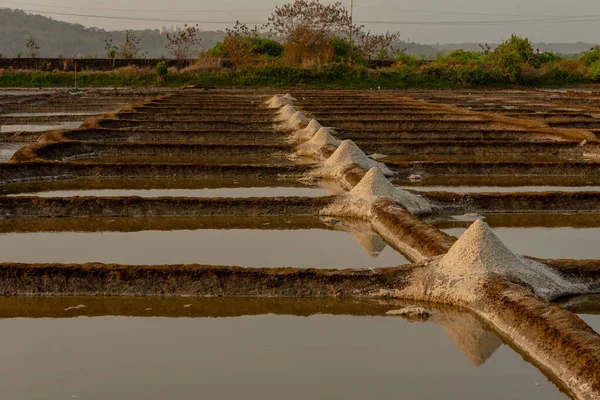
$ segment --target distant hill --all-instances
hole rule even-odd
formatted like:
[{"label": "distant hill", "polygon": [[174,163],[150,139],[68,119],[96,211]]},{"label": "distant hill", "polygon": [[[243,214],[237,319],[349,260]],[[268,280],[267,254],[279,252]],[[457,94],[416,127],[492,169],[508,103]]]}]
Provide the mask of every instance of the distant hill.
[{"label": "distant hill", "polygon": [[[0,55],[7,57],[16,57],[20,53],[22,57],[26,57],[26,50],[25,43],[32,34],[40,46],[40,57],[78,57],[76,56],[106,58],[105,42],[112,37],[113,43],[118,45],[124,41],[125,31],[107,31],[97,28],[87,28],[81,25],[57,21],[47,17],[31,14],[18,10],[0,9]],[[401,42],[395,46],[400,50],[405,49],[408,54],[418,55],[430,58],[439,53],[446,54],[457,49],[472,50],[478,50],[478,43],[436,44],[432,45],[420,44],[412,42]],[[158,30],[131,30],[140,40],[140,48],[143,55],[151,58],[169,57],[169,53],[165,48],[165,40]],[[594,46],[592,43],[534,43],[534,49],[564,54],[577,54]],[[209,49],[224,38],[225,33],[221,31],[203,31],[201,35],[203,49]],[[495,43],[490,46],[495,47]]]},{"label": "distant hill", "polygon": [[[87,57],[106,57],[105,42],[112,37],[114,43],[118,45],[124,41],[125,31],[107,31],[96,28],[87,28],[81,25],[57,21],[44,16],[29,14],[19,10],[0,9],[0,53],[5,57],[16,57],[19,52],[26,58],[26,50],[25,43],[32,34],[40,47],[40,57],[56,57],[61,55],[65,57],[75,57],[79,55]],[[139,46],[142,53],[147,52],[148,57],[158,58],[164,56],[169,58],[169,54],[165,47],[165,40],[158,30],[131,30],[140,40]],[[212,47],[225,36],[225,32],[215,31],[201,32],[202,46],[207,49]]]}]

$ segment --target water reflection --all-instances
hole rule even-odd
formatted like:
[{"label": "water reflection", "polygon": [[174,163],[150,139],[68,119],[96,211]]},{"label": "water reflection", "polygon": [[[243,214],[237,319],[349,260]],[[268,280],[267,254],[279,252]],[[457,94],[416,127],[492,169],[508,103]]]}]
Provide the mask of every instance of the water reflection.
[{"label": "water reflection", "polygon": [[[177,264],[196,264],[253,267],[279,267],[324,268],[368,268],[391,267],[410,263],[406,257],[392,248],[364,221],[340,220],[325,220],[312,216],[272,216],[255,217],[210,216],[206,217],[102,218],[42,218],[38,219],[0,220],[0,261],[34,263],[80,263],[93,262],[144,265]],[[36,248],[35,253],[27,250],[32,248]]]},{"label": "water reflection", "polygon": [[321,299],[169,298],[99,298],[95,297],[39,298],[4,298],[0,299],[0,348],[5,362],[0,367],[0,394],[5,398],[67,398],[74,395],[83,398],[144,399],[205,397],[227,399],[252,398],[271,399],[282,398],[303,399],[307,398],[354,399],[394,397],[417,399],[449,398],[472,399],[564,399],[564,395],[535,368],[506,346],[491,329],[465,310],[430,304],[426,306],[436,314],[428,323],[411,323],[398,317],[385,316],[387,311],[408,306],[406,302],[383,300]]}]

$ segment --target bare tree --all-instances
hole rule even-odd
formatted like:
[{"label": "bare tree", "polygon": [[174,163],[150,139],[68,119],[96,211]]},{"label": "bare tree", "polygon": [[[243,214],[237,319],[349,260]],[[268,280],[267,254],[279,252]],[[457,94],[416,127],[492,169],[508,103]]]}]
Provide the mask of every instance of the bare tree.
[{"label": "bare tree", "polygon": [[400,39],[400,32],[387,32],[384,34],[372,34],[370,31],[359,37],[358,45],[368,60],[375,59],[387,59],[397,51],[392,45]]},{"label": "bare tree", "polygon": [[128,59],[136,58],[139,54],[140,50],[139,45],[140,40],[131,31],[127,30],[125,33],[125,38],[124,42],[120,47],[118,52],[121,58]]},{"label": "bare tree", "polygon": [[25,44],[26,46],[29,58],[36,58],[39,54],[40,47],[37,43],[36,39],[32,36],[30,36],[28,40],[27,40]]},{"label": "bare tree", "polygon": [[292,50],[298,62],[302,62],[303,58],[321,52],[328,47],[329,40],[335,35],[349,38],[351,33],[359,32],[361,28],[353,25],[351,16],[348,10],[339,2],[331,4],[323,4],[316,0],[297,0],[282,6],[276,6],[266,25],[286,45],[288,54]]},{"label": "bare tree", "polygon": [[233,28],[230,29],[226,29],[227,35],[223,41],[223,49],[229,60],[236,66],[247,64],[254,58],[253,47],[253,38],[259,35],[258,28],[250,28],[246,25],[237,21]]},{"label": "bare tree", "polygon": [[177,32],[167,34],[166,39],[167,40],[166,47],[176,59],[187,59],[197,52],[200,41],[198,23],[194,26],[187,26],[187,23],[182,30]]}]

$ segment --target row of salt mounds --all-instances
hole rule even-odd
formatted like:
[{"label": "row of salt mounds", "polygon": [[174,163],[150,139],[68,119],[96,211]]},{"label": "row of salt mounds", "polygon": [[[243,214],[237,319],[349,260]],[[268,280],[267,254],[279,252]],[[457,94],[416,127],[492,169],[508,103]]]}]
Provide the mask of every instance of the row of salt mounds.
[{"label": "row of salt mounds", "polygon": [[383,174],[378,168],[371,168],[358,184],[346,195],[342,196],[332,204],[323,210],[322,214],[327,215],[361,217],[370,216],[373,204],[380,199],[388,200],[396,203],[411,213],[417,215],[431,214],[433,210],[433,206],[426,200],[412,193],[396,188]]},{"label": "row of salt mounds", "polygon": [[319,132],[323,127],[317,120],[311,119],[306,128],[298,130],[291,135],[292,141],[305,141],[309,140]]},{"label": "row of salt mounds", "polygon": [[385,164],[377,162],[367,157],[365,153],[351,140],[346,140],[341,143],[337,149],[323,164],[314,174],[320,177],[343,180],[345,171],[350,167],[355,166],[365,170],[376,168],[388,177],[394,174]]},{"label": "row of salt mounds", "polygon": [[308,118],[302,113],[298,111],[292,106],[288,104],[279,110],[276,119],[278,121],[282,121],[282,124],[278,125],[276,129],[293,130],[298,129],[303,126],[306,126],[309,122]]},{"label": "row of salt mounds", "polygon": [[269,108],[280,108],[293,102],[297,100],[293,97],[288,93],[289,94],[281,95],[279,94],[274,96],[270,99],[264,103]]},{"label": "row of salt mounds", "polygon": [[571,283],[542,263],[527,259],[512,253],[493,232],[483,220],[476,220],[451,248],[447,254],[435,261],[433,269],[428,272],[426,277],[417,277],[427,284],[419,286],[428,287],[427,294],[437,298],[445,298],[457,302],[464,302],[471,303],[476,301],[482,285],[487,279],[497,275],[515,278],[530,286],[538,296],[548,300],[572,294],[589,292],[589,288],[584,285]]},{"label": "row of salt mounds", "polygon": [[320,156],[324,150],[329,150],[337,148],[340,146],[341,142],[332,136],[327,128],[320,128],[312,137],[309,141],[302,144],[298,146],[297,150],[297,154],[303,156]]}]

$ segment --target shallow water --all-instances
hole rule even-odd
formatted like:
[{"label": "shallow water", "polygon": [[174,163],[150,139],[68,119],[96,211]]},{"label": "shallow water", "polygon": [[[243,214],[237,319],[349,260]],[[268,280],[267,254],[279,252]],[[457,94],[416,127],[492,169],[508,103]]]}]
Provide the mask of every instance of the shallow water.
[{"label": "shallow water", "polygon": [[118,112],[118,110],[108,110],[104,111],[92,111],[70,112],[65,111],[63,112],[51,112],[29,113],[6,113],[2,115],[5,117],[41,117],[64,116],[79,116],[96,115],[100,115],[111,112]]},{"label": "shallow water", "polygon": [[141,196],[151,190],[165,192],[166,195],[174,195],[183,196],[193,193],[217,193],[216,188],[221,195],[227,192],[234,194],[254,194],[258,191],[265,194],[277,192],[288,195],[295,193],[305,196],[310,194],[305,190],[323,190],[330,194],[339,194],[345,190],[331,181],[319,180],[306,184],[293,177],[286,178],[268,177],[242,177],[236,178],[215,176],[204,178],[200,177],[144,178],[105,178],[101,179],[83,178],[13,183],[0,185],[0,194],[11,195],[22,195],[33,194],[48,197],[47,192],[58,192],[67,196],[72,196],[76,191],[86,195],[96,191],[103,192],[116,190],[131,194],[135,191],[137,196]]},{"label": "shallow water", "polygon": [[281,165],[314,164],[315,160],[307,157],[289,158],[283,154],[258,154],[250,153],[248,154],[216,155],[194,154],[154,155],[150,154],[146,155],[141,154],[137,155],[84,155],[71,158],[70,161],[81,161],[97,163],[165,163],[186,164],[235,165],[239,164],[244,165]]},{"label": "shallow water", "polygon": [[28,193],[24,194],[27,196],[55,197],[94,196],[128,196],[151,197],[214,197],[237,198],[260,197],[289,197],[293,196],[308,197],[318,197],[327,196],[328,194],[325,190],[307,187],[302,188],[286,187],[250,187],[248,188],[227,188],[205,189],[116,189],[50,191]]},{"label": "shallow water", "polygon": [[[549,400],[567,398],[545,376],[502,342],[500,338],[470,314],[453,309],[434,309],[438,314],[427,323],[411,323],[397,317],[384,317],[385,311],[400,308],[402,304],[384,303],[350,304],[346,301],[297,300],[249,299],[230,302],[226,299],[127,299],[67,298],[49,305],[42,299],[10,299],[15,318],[0,319],[0,348],[4,361],[0,367],[0,396],[7,399],[145,399],[343,399],[394,398],[427,399],[518,399]],[[25,311],[36,309],[58,318],[40,318]],[[35,318],[18,318],[30,315]]]},{"label": "shallow water", "polygon": [[122,223],[115,227],[116,231],[104,230],[100,232],[89,231],[84,227],[74,225],[75,232],[67,231],[68,227],[60,226],[60,231],[38,231],[34,228],[20,229],[15,223],[11,224],[12,232],[0,234],[0,262],[50,263],[80,263],[93,262],[144,265],[177,264],[196,264],[253,267],[274,267],[333,268],[337,269],[390,267],[410,263],[405,257],[387,245],[381,237],[363,225],[351,228],[349,232],[330,230],[326,227],[318,228],[311,226],[308,230],[292,219],[288,219],[288,231],[280,223],[270,227],[268,219],[259,226],[243,225],[244,229],[205,229],[191,226],[176,230],[152,230],[130,231]]},{"label": "shallow water", "polygon": [[444,175],[434,176],[426,176],[421,181],[411,182],[406,174],[404,177],[400,176],[392,179],[393,184],[403,187],[409,187],[419,191],[421,187],[467,187],[471,188],[478,187],[511,187],[511,188],[523,186],[534,187],[553,187],[600,186],[600,176],[577,176],[573,175],[557,176],[548,175],[544,176],[526,175],[462,175],[448,176]]},{"label": "shallow water", "polygon": [[400,189],[407,189],[427,192],[440,191],[460,193],[489,193],[500,192],[504,193],[513,192],[546,192],[550,191],[555,192],[568,192],[591,191],[600,191],[600,186],[511,186],[507,187],[499,186],[404,186]]},{"label": "shallow water", "polygon": [[[488,213],[484,214],[484,221],[493,228],[532,228],[536,227],[553,228],[563,227],[582,228],[596,228],[600,227],[600,213],[596,212],[552,213],[539,212],[541,213]],[[470,226],[473,220],[480,217],[475,214],[467,214],[465,215],[458,215],[436,216],[427,218],[427,221],[435,225],[441,229],[460,228],[464,228]]]},{"label": "shallow water", "polygon": [[23,147],[27,145],[28,144],[20,143],[1,143],[0,141],[0,162],[5,162],[9,161],[16,152]]},{"label": "shallow water", "polygon": [[[568,227],[552,228],[492,228],[494,232],[510,250],[518,254],[548,259],[600,259],[600,248],[598,244],[600,237],[600,228],[572,228]],[[450,229],[443,229],[443,231],[453,236],[460,236],[467,228],[454,228]]]},{"label": "shallow water", "polygon": [[80,127],[83,123],[83,121],[73,121],[71,122],[65,122],[60,124],[50,125],[0,125],[0,132],[42,132],[54,130],[65,129],[76,129]]}]

